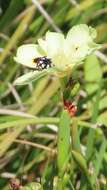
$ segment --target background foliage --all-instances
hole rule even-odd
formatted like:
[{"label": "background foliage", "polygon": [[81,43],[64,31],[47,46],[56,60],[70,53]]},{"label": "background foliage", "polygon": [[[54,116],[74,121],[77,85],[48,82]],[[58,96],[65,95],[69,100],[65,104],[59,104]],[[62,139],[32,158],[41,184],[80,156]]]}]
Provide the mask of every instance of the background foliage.
[{"label": "background foliage", "polygon": [[[90,183],[94,185],[94,189],[103,190],[107,190],[107,142],[106,140],[107,134],[107,59],[106,55],[107,51],[107,0],[82,0],[78,1],[72,0],[18,0],[1,0],[0,11],[0,189],[5,190],[9,190],[9,179],[15,177],[21,179],[21,185],[25,185],[34,182],[40,183],[44,189],[53,189],[53,180],[55,185],[57,182],[57,173],[55,152],[57,141],[57,131],[59,122],[66,126],[66,116],[64,121],[60,121],[60,118],[62,107],[62,102],[60,97],[59,84],[58,80],[53,77],[46,77],[31,84],[24,86],[14,86],[14,80],[22,74],[26,73],[28,69],[15,63],[13,58],[19,45],[29,43],[35,43],[38,38],[44,35],[47,30],[56,31],[61,31],[65,33],[75,24],[84,23],[95,27],[98,33],[97,42],[103,44],[102,48],[93,55],[88,57],[84,65],[78,68],[76,72],[77,80],[80,84],[79,91],[75,97],[72,96],[72,100],[76,102],[78,110],[76,116],[71,119],[71,127],[72,145],[73,149],[72,154],[73,158],[70,162],[67,169],[66,176],[64,177],[65,189],[77,189],[84,190],[93,188],[88,186]],[[60,159],[62,153],[61,151],[57,152]],[[39,188],[36,183],[36,189],[40,189]],[[81,157],[82,153],[85,158]],[[32,189],[29,187],[25,187],[29,189]]]}]

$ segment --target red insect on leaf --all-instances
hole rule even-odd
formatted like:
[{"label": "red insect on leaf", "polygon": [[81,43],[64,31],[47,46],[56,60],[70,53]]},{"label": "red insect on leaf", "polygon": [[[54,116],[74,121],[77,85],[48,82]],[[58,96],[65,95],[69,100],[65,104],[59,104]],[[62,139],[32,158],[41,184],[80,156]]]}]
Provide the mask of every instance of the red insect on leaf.
[{"label": "red insect on leaf", "polygon": [[66,109],[69,113],[71,117],[75,116],[76,112],[77,112],[77,108],[75,104],[74,106],[74,103],[69,100],[65,100],[63,101],[64,103],[64,109]]}]

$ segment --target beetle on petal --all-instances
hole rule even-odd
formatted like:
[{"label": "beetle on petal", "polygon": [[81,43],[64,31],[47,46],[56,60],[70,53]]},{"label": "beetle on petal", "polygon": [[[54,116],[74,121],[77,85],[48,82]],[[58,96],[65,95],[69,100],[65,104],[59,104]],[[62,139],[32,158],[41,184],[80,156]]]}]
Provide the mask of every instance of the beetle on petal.
[{"label": "beetle on petal", "polygon": [[[40,73],[44,70],[44,73],[47,74],[51,73],[59,77],[61,77],[66,76],[72,72],[73,67],[78,65],[79,64],[83,63],[83,62],[86,58],[86,57],[95,51],[95,50],[100,48],[100,45],[97,44],[93,41],[96,37],[96,30],[84,24],[80,24],[73,27],[69,30],[66,39],[62,33],[53,32],[49,32],[49,30],[46,34],[45,39],[46,40],[38,39],[38,44],[29,44],[20,46],[17,51],[16,57],[14,58],[16,62],[17,62],[24,65],[37,71]],[[36,74],[35,77],[33,77],[33,80],[36,80]],[[39,74],[36,72],[37,76]],[[28,75],[29,76],[28,77],[32,75]],[[34,72],[33,75],[34,76]]]}]

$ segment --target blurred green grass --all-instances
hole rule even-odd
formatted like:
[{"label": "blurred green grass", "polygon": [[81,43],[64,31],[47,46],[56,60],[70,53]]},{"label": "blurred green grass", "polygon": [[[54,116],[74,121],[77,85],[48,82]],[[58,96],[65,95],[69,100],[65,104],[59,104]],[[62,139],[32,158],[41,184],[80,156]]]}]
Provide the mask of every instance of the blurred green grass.
[{"label": "blurred green grass", "polygon": [[[36,5],[29,0],[17,0],[5,1],[1,0],[0,23],[0,129],[0,189],[7,190],[9,189],[9,178],[14,177],[20,178],[23,185],[25,185],[33,181],[41,182],[44,190],[50,189],[48,190],[54,189],[53,182],[57,177],[56,160],[53,153],[56,149],[57,140],[57,131],[60,119],[62,109],[62,105],[59,88],[59,83],[57,79],[52,77],[46,77],[26,86],[19,86],[15,87],[13,84],[15,79],[22,74],[27,72],[28,69],[15,63],[13,58],[19,45],[29,43],[35,43],[38,38],[44,35],[47,30],[55,31],[62,31],[66,34],[67,32],[74,24],[85,23],[96,28],[98,35],[96,41],[103,44],[101,50],[94,55],[88,57],[84,65],[79,68],[76,73],[77,79],[80,84],[80,89],[75,99],[78,110],[76,117],[71,120],[71,125],[72,129],[71,134],[73,140],[73,156],[74,160],[71,160],[67,169],[67,173],[68,177],[65,183],[66,185],[66,189],[74,189],[87,190],[91,188],[88,185],[86,169],[90,175],[88,177],[95,186],[96,190],[107,190],[107,140],[107,83],[107,59],[106,55],[107,51],[107,1],[103,0],[83,0],[77,1],[73,0],[44,0],[38,1],[39,5]],[[75,158],[75,152],[79,148],[84,156],[87,164],[87,168],[76,159]],[[27,144],[31,142],[35,143],[35,147],[31,144]],[[73,138],[74,134],[77,138]],[[19,141],[23,138],[23,142]]]}]

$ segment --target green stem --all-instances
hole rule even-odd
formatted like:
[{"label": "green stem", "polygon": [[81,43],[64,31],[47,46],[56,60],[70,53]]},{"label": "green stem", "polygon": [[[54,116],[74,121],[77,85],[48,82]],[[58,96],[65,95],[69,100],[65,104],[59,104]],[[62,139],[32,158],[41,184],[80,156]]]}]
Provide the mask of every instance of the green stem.
[{"label": "green stem", "polygon": [[[14,127],[18,127],[20,125],[27,126],[25,125],[32,124],[54,124],[58,125],[60,120],[60,118],[58,117],[42,117],[26,118],[15,118],[14,116],[15,120],[9,121],[8,122],[9,117],[4,116],[6,117],[4,117],[5,121],[6,122],[0,123],[0,129],[4,129]],[[79,118],[74,118],[77,120],[77,126],[80,127],[90,128],[96,131],[97,133],[101,135],[103,134],[102,130],[98,128],[98,129],[94,127],[93,126],[91,123],[84,121],[77,119]],[[73,121],[72,122],[73,117],[70,122],[71,125]],[[7,122],[6,120],[7,117]]]}]

